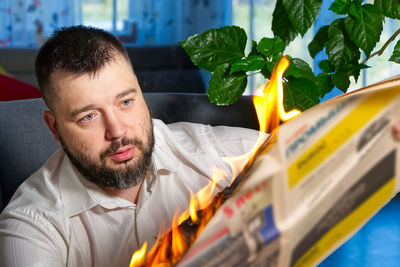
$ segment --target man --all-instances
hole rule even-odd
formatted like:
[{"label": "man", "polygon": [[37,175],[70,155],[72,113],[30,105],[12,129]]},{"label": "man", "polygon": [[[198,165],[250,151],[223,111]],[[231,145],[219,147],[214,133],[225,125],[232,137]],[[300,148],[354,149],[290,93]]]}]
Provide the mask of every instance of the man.
[{"label": "man", "polygon": [[102,30],[81,26],[76,26],[56,31],[39,51],[35,65],[38,82],[49,110],[44,112],[44,120],[62,147],[35,173],[19,188],[0,217],[0,266],[128,266],[132,253],[146,241],[153,244],[161,225],[169,225],[176,210],[186,208],[189,200],[189,187],[193,193],[210,183],[214,166],[225,171],[226,177],[217,183],[219,190],[229,185],[232,178],[230,167],[222,160],[222,156],[235,156],[247,153],[252,147],[258,134],[253,130],[223,127],[211,127],[197,124],[181,123],[166,125],[158,120],[151,120],[150,114],[125,49],[116,38]]}]

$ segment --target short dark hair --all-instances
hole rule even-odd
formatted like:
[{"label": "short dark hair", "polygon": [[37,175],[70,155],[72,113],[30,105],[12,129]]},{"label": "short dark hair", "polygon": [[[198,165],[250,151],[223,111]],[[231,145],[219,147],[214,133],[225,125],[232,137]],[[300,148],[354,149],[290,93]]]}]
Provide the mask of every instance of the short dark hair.
[{"label": "short dark hair", "polygon": [[43,97],[50,110],[54,109],[53,103],[56,96],[51,84],[50,77],[53,72],[60,70],[76,74],[82,74],[91,73],[93,74],[107,63],[113,60],[116,55],[121,55],[130,63],[129,57],[125,48],[119,40],[111,34],[101,29],[80,25],[78,26],[64,27],[57,30],[51,36],[39,50],[35,62],[35,67],[36,77]]}]

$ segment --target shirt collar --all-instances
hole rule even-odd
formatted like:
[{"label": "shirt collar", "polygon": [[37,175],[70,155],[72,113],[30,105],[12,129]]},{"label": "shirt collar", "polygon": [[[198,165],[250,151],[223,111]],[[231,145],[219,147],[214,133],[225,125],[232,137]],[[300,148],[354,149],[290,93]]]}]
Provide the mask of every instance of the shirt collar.
[{"label": "shirt collar", "polygon": [[105,191],[95,184],[89,181],[85,178],[74,168],[66,155],[64,153],[64,158],[61,165],[60,174],[60,186],[61,198],[64,204],[66,215],[70,217],[77,215],[99,205],[107,209],[111,209],[131,206],[135,206],[134,204],[124,199],[107,194]]},{"label": "shirt collar", "polygon": [[178,169],[179,161],[174,154],[171,149],[171,145],[167,145],[168,139],[172,138],[169,132],[164,129],[166,126],[159,121],[161,120],[153,119],[154,130],[155,142],[154,149],[152,154],[154,167],[157,173],[164,171],[170,172],[174,172]]},{"label": "shirt collar", "polygon": [[153,152],[153,162],[155,170],[157,174],[164,171],[171,172],[173,172],[177,170],[178,166],[178,162],[174,155],[172,153],[168,153],[168,148],[164,146],[156,144],[155,144]]}]

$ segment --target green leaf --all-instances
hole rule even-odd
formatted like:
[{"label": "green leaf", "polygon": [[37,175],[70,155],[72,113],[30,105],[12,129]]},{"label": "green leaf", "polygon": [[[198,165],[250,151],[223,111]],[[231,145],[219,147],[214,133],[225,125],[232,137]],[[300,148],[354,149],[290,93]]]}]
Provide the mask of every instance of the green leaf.
[{"label": "green leaf", "polygon": [[246,87],[247,83],[247,75],[243,72],[237,72],[229,76],[229,64],[225,63],[220,65],[216,67],[212,74],[211,78],[209,82],[209,87],[207,91],[207,95],[210,101],[219,105],[228,105],[232,104],[238,100],[242,95]]},{"label": "green leaf", "polygon": [[328,40],[328,31],[329,27],[328,25],[320,28],[315,35],[313,39],[308,46],[308,49],[310,54],[312,58],[314,58],[316,54],[323,50],[323,49],[325,45]]},{"label": "green leaf", "polygon": [[350,83],[349,76],[344,71],[340,71],[338,72],[337,72],[332,75],[332,81],[335,86],[339,89],[345,93],[350,85]]},{"label": "green leaf", "polygon": [[325,94],[329,93],[333,88],[334,87],[331,80],[331,75],[324,73],[319,73],[316,77],[316,83],[320,93],[320,95],[319,95],[321,98],[325,96]]},{"label": "green leaf", "polygon": [[357,18],[360,18],[362,10],[361,12],[361,6],[362,0],[359,2],[361,3],[357,3],[357,4],[353,2],[351,4],[348,11],[348,14],[352,15]]},{"label": "green leaf", "polygon": [[329,9],[336,13],[337,14],[341,15],[350,14],[357,18],[361,17],[360,16],[361,10],[361,4],[363,0],[336,0],[334,1]]},{"label": "green leaf", "polygon": [[284,42],[286,45],[290,43],[293,39],[294,40],[298,33],[294,28],[289,19],[288,14],[285,9],[283,5],[282,0],[277,0],[275,8],[273,13],[272,24],[272,30],[275,36],[279,36]]},{"label": "green leaf", "polygon": [[330,73],[334,72],[334,69],[331,64],[329,60],[322,60],[319,64],[320,69],[325,73]]},{"label": "green leaf", "polygon": [[395,46],[393,52],[392,56],[390,57],[389,61],[394,61],[392,62],[399,63],[400,65],[400,39]]},{"label": "green leaf", "polygon": [[245,57],[244,52],[247,40],[246,32],[242,28],[235,26],[226,26],[218,29],[211,29],[200,34],[193,35],[183,42],[180,42],[180,44],[188,54],[195,65],[208,71],[212,71],[219,65],[223,63],[227,63],[231,64],[237,60]]},{"label": "green leaf", "polygon": [[270,79],[274,65],[274,63],[269,61],[268,61],[263,68],[262,70],[261,68],[261,73],[266,79]]},{"label": "green leaf", "polygon": [[364,51],[367,57],[368,57],[378,41],[379,41],[381,33],[383,29],[382,22],[383,22],[383,18],[378,9],[378,8],[370,4],[365,4],[361,8],[360,18],[356,18],[351,16],[346,17],[344,21],[345,26],[346,30],[350,36],[350,39],[359,47]]},{"label": "green leaf", "polygon": [[322,0],[282,0],[284,6],[287,12],[289,18],[295,30],[303,36],[307,31],[313,24],[319,13],[322,4]]},{"label": "green leaf", "polygon": [[336,13],[341,15],[350,14],[357,18],[359,18],[361,10],[360,8],[362,1],[363,0],[358,0],[354,1],[350,0],[335,0],[329,9]]},{"label": "green leaf", "polygon": [[307,79],[313,81],[315,78],[314,74],[311,68],[308,64],[308,63],[298,58],[292,58],[294,59],[290,59],[290,64],[286,71],[285,70],[284,76],[287,77],[292,76],[296,78],[302,78]]},{"label": "green leaf", "polygon": [[386,16],[395,19],[400,19],[400,1],[398,0],[375,0],[374,3],[374,5]]},{"label": "green leaf", "polygon": [[272,38],[263,38],[259,41],[258,45],[258,49],[260,53],[269,58],[272,58],[278,55],[282,55],[286,47],[284,42],[277,36],[278,37]]},{"label": "green leaf", "polygon": [[328,36],[328,40],[326,43],[326,51],[328,55],[329,61],[332,63],[336,70],[341,70],[347,65],[353,62],[358,60],[360,57],[360,52],[357,46],[350,40],[345,31],[343,19],[337,19],[329,25]]},{"label": "green leaf", "polygon": [[238,71],[253,71],[262,69],[266,63],[266,62],[263,57],[257,55],[253,55],[246,58],[238,60],[234,62],[231,68],[230,73],[231,74]]},{"label": "green leaf", "polygon": [[341,15],[342,14],[347,14],[350,4],[351,3],[350,0],[335,0],[332,4],[329,9],[337,14]]},{"label": "green leaf", "polygon": [[370,67],[364,64],[352,63],[354,64],[345,67],[343,71],[347,73],[348,76],[354,76],[354,77],[357,83],[358,78],[360,74],[360,70],[367,68],[369,68]]},{"label": "green leaf", "polygon": [[319,90],[314,82],[307,79],[299,78],[290,78],[288,82],[284,84],[284,105],[286,112],[294,108],[297,108],[303,111],[319,103],[319,97],[320,93]]},{"label": "green leaf", "polygon": [[257,46],[258,46],[256,41],[252,40],[252,44],[250,54],[249,52],[248,57],[254,55],[258,55],[260,54],[257,48]]}]

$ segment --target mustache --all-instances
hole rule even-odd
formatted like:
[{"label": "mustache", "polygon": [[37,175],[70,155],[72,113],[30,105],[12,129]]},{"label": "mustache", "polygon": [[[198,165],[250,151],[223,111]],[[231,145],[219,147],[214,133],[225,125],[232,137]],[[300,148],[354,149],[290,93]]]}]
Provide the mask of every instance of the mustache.
[{"label": "mustache", "polygon": [[112,142],[108,148],[103,152],[102,152],[100,156],[101,160],[103,160],[108,156],[115,153],[120,147],[124,146],[131,145],[135,146],[141,150],[142,150],[143,146],[143,142],[135,138],[134,139],[130,139],[125,137],[120,140],[116,140]]}]

